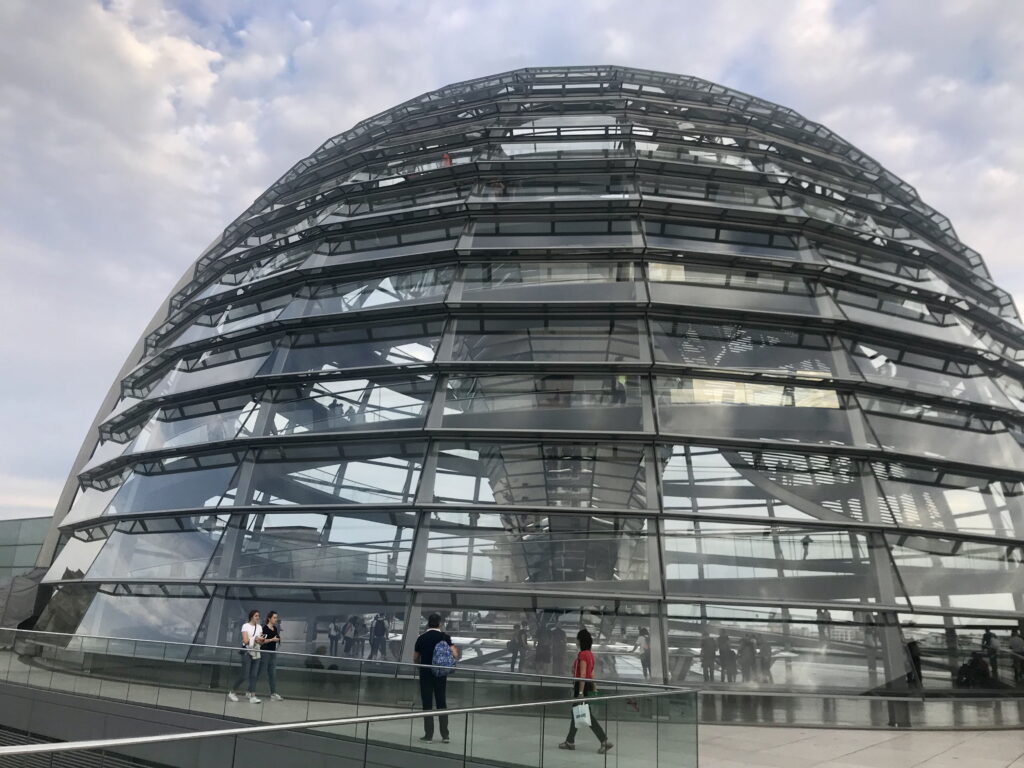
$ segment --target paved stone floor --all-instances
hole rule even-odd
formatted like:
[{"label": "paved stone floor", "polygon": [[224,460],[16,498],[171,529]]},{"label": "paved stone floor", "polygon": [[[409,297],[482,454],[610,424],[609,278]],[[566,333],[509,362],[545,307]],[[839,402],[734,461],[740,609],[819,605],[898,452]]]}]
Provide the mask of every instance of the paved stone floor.
[{"label": "paved stone floor", "polygon": [[863,730],[772,728],[709,725],[700,727],[700,768],[755,768],[770,767],[795,768],[1024,768],[1024,730],[993,731],[926,731],[908,732],[881,730]]}]

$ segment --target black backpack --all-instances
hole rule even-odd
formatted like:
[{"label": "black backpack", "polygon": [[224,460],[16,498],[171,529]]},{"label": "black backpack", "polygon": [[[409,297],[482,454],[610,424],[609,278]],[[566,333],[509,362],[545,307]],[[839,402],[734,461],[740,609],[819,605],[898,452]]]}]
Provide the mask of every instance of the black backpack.
[{"label": "black backpack", "polygon": [[382,619],[378,619],[374,622],[373,629],[373,635],[376,637],[382,637],[386,636],[387,632],[387,627],[385,621]]}]

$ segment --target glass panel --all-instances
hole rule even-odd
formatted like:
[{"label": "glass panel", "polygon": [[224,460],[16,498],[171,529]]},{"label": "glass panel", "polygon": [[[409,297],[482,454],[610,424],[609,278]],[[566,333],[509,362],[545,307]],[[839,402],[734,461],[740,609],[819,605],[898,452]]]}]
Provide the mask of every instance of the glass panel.
[{"label": "glass panel", "polygon": [[821,334],[786,329],[763,327],[737,323],[708,324],[662,319],[652,319],[655,361],[719,369],[734,369],[803,376],[817,379],[832,377],[837,371],[827,337]]},{"label": "glass panel", "polygon": [[101,516],[108,505],[120,489],[119,485],[102,490],[93,488],[79,488],[71,508],[61,523],[62,526],[68,526]]},{"label": "glass panel", "polygon": [[573,175],[567,176],[548,176],[520,177],[496,176],[480,182],[474,190],[469,204],[502,199],[540,201],[554,201],[567,199],[591,200],[623,199],[636,196],[637,190],[631,179],[613,175]]},{"label": "glass panel", "polygon": [[149,394],[149,398],[158,398],[232,382],[249,380],[258,373],[270,354],[273,345],[268,342],[250,347],[223,351],[209,350],[197,357],[185,359],[160,381]]},{"label": "glass panel", "polygon": [[611,432],[638,431],[642,429],[642,401],[646,378],[624,373],[610,376],[592,376],[567,374],[488,376],[451,376],[447,382],[442,426],[452,428],[577,430],[581,428]]},{"label": "glass panel", "polygon": [[850,320],[887,329],[905,332],[933,339],[979,348],[983,346],[980,340],[952,313],[943,313],[922,302],[916,297],[885,294],[872,294],[840,289],[830,289],[843,312]]},{"label": "glass panel", "polygon": [[[766,607],[669,603],[668,607],[667,632],[670,679],[677,684],[693,684],[743,682],[748,687],[777,689],[874,690],[890,684],[897,689],[904,688],[910,668],[897,627],[884,627],[882,615],[865,609]],[[895,670],[886,667],[886,645],[894,647],[893,655],[900,660]],[[711,712],[705,712],[704,717],[715,717]]]},{"label": "glass panel", "polygon": [[128,446],[127,443],[108,440],[99,442],[88,462],[83,466],[82,471],[89,471],[107,462],[117,458],[124,454]]},{"label": "glass panel", "polygon": [[577,649],[574,640],[579,629],[587,628],[593,636],[594,678],[606,680],[644,680],[643,657],[634,651],[641,631],[651,635],[651,606],[645,603],[597,598],[551,597],[523,595],[423,594],[420,631],[426,629],[426,619],[432,612],[440,614],[455,643],[460,649],[464,667],[486,667],[564,676],[570,675]]},{"label": "glass panel", "polygon": [[119,522],[88,572],[89,579],[184,580],[198,580],[202,575],[224,527],[216,516],[205,515],[196,517],[162,518]]},{"label": "glass panel", "polygon": [[938,468],[921,467],[899,463],[875,461],[872,466],[882,492],[882,501],[894,519],[902,526],[970,533],[1008,536],[1012,538],[1024,538],[1024,486],[1020,483],[969,476]]},{"label": "glass panel", "polygon": [[64,580],[78,580],[82,579],[105,541],[103,537],[88,541],[75,537],[71,537],[58,554],[42,581],[49,582]]},{"label": "glass panel", "polygon": [[850,445],[854,443],[850,418],[860,419],[859,412],[847,413],[839,396],[834,390],[758,383],[753,381],[736,381],[660,376],[655,378],[655,395],[661,432],[774,441],[794,441],[835,445]]},{"label": "glass panel", "polygon": [[116,594],[100,589],[77,629],[77,634],[107,637],[185,643],[191,643],[210,599],[198,588],[134,585],[130,593],[119,587]]},{"label": "glass panel", "polygon": [[242,395],[223,398],[204,403],[165,408],[158,410],[132,443],[131,451],[135,453],[232,440],[245,428],[248,433],[258,414],[259,406],[253,395]]},{"label": "glass panel", "polygon": [[546,251],[554,251],[562,249],[621,248],[643,248],[643,241],[638,222],[633,219],[606,220],[602,219],[577,220],[549,219],[524,220],[520,219],[481,219],[470,223],[465,234],[458,244],[459,251],[497,249],[504,251],[512,249],[530,249]]},{"label": "glass panel", "polygon": [[[665,510],[724,515],[817,520],[841,522],[865,519],[864,488],[876,489],[868,469],[859,462],[846,456],[797,454],[778,451],[738,451],[700,446],[675,445],[658,447]],[[885,509],[877,513],[886,521],[892,521]]]},{"label": "glass panel", "polygon": [[264,432],[269,435],[286,435],[317,432],[331,432],[352,429],[395,428],[417,428],[423,426],[427,410],[434,392],[434,382],[431,376],[420,376],[407,379],[393,380],[356,379],[322,380],[276,389],[270,395],[272,402],[266,405],[271,411]]},{"label": "glass panel", "polygon": [[[886,548],[862,533],[838,530],[681,520],[665,517],[662,521],[666,589],[669,593],[724,598],[778,599],[813,602],[838,600],[877,602],[879,593],[874,568],[885,569],[891,582],[898,583]],[[902,602],[906,596],[901,592],[895,597]]]},{"label": "glass panel", "polygon": [[336,446],[314,446],[259,450],[252,470],[251,497],[236,499],[237,505],[296,505],[410,503],[415,496],[420,474],[424,447],[421,443],[411,442],[402,444],[340,444]]},{"label": "glass panel", "polygon": [[580,319],[556,317],[530,319],[489,317],[474,319],[461,319],[457,321],[452,359],[480,361],[637,361],[646,358],[640,342],[643,321],[633,318]]},{"label": "glass panel", "polygon": [[232,480],[236,471],[236,464],[231,464],[197,469],[193,466],[181,471],[171,471],[159,472],[159,467],[151,473],[138,468],[125,480],[115,498],[105,512],[105,516],[125,515],[166,510],[214,507],[228,499]]},{"label": "glass panel", "polygon": [[900,576],[914,607],[935,606],[997,611],[1016,611],[1015,603],[1024,588],[1024,570],[1017,552],[1022,548],[1015,542],[981,542],[902,533],[886,534]]},{"label": "glass panel", "polygon": [[166,346],[179,346],[233,333],[267,323],[278,317],[286,305],[291,302],[292,296],[288,294],[262,299],[256,302],[246,301],[240,304],[230,304],[225,308],[201,315],[176,338],[169,342]]},{"label": "glass panel", "polygon": [[[310,653],[322,656],[352,655],[363,656],[369,629],[378,615],[385,619],[387,632],[384,650],[384,660],[400,661],[402,642],[406,629],[407,592],[401,591],[341,589],[290,587],[251,586],[219,588],[197,638],[197,643],[234,645],[251,609],[278,611],[282,651],[294,654]],[[333,622],[342,627],[349,619],[357,628],[353,644],[346,649],[328,636],[329,625]],[[285,656],[279,664],[300,663],[311,664],[313,669],[322,669],[324,663],[317,659],[291,661]]]},{"label": "glass panel", "polygon": [[893,400],[886,398],[859,396],[858,400],[875,435],[884,449],[917,454],[932,458],[938,458],[978,465],[1017,469],[1024,465],[1024,451],[1000,420],[979,417],[965,411],[956,411],[925,404]]},{"label": "glass panel", "polygon": [[278,356],[283,358],[279,364],[275,363],[266,367],[263,373],[280,373],[314,371],[334,371],[362,367],[418,364],[432,362],[442,332],[443,322],[438,320],[415,323],[350,327],[342,329],[318,331],[294,336],[289,347],[279,350]]},{"label": "glass panel", "polygon": [[205,578],[273,582],[297,581],[319,583],[402,583],[406,573],[417,514],[396,512],[390,513],[335,514],[277,513],[249,515],[244,518],[244,530],[233,522],[220,544]]},{"label": "glass panel", "polygon": [[681,263],[652,262],[649,266],[651,302],[685,306],[732,307],[738,309],[818,315],[820,311],[810,283],[804,278],[788,274],[752,270],[728,269]]},{"label": "glass panel", "polygon": [[434,501],[451,504],[468,503],[525,506],[646,509],[648,502],[646,483],[646,452],[643,446],[562,443],[558,444],[474,443],[439,443],[437,472],[434,485]]},{"label": "glass panel", "polygon": [[338,314],[400,304],[409,304],[442,301],[454,276],[454,267],[445,267],[374,277],[365,277],[359,280],[341,283],[317,285],[295,300],[282,315],[282,319]]},{"label": "glass panel", "polygon": [[477,585],[508,583],[540,589],[562,586],[573,589],[651,592],[648,546],[648,519],[641,517],[614,517],[601,516],[471,513],[440,511],[430,522],[424,581],[428,583],[461,583]]},{"label": "glass panel", "polygon": [[551,261],[547,262],[501,262],[466,264],[462,273],[464,300],[476,302],[487,301],[540,301],[547,302],[600,301],[642,301],[642,273],[638,263],[626,261],[602,262],[574,262]]},{"label": "glass panel", "polygon": [[34,629],[45,632],[64,633],[74,633],[93,600],[96,590],[94,586],[75,584],[70,584],[56,587],[35,625]]},{"label": "glass panel", "polygon": [[953,397],[1001,407],[1011,407],[1007,398],[977,365],[948,358],[935,357],[920,352],[877,343],[873,341],[861,341],[849,339],[847,343],[852,358],[862,376],[869,381],[916,391]]}]

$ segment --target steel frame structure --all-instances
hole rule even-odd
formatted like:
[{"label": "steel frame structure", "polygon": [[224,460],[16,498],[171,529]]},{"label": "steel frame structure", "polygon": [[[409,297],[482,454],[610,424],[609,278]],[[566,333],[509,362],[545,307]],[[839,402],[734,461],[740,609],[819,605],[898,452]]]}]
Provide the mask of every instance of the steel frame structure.
[{"label": "steel frame structure", "polygon": [[[552,633],[584,623],[595,628],[606,660],[603,674],[639,675],[632,640],[648,631],[652,677],[680,683],[699,678],[701,633],[731,632],[712,671],[721,683],[862,690],[902,686],[912,666],[904,646],[911,639],[935,651],[928,685],[945,688],[982,626],[1015,627],[1024,615],[1024,415],[1024,335],[1013,303],[944,217],[920,201],[914,189],[828,130],[783,107],[695,78],[616,67],[524,69],[449,86],[387,111],[328,141],[276,182],[199,257],[150,324],[98,415],[55,514],[61,545],[46,580],[57,592],[41,624],[55,631],[110,625],[145,639],[156,627],[143,613],[181,612],[200,640],[224,642],[248,604],[285,606],[312,651],[334,616],[383,614],[391,620],[391,654],[407,657],[424,612],[444,610],[477,647],[476,664],[504,664],[513,626],[525,620],[532,640],[527,663],[557,673]],[[772,681],[749,668],[750,644],[786,666]],[[727,669],[734,650],[743,682]]]}]

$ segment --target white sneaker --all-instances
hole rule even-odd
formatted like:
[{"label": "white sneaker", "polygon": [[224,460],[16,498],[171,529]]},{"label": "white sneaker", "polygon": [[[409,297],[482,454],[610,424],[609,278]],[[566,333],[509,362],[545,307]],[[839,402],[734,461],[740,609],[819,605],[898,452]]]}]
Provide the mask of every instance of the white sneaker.
[{"label": "white sneaker", "polygon": [[279,701],[283,700],[283,697],[276,693],[272,693],[270,698],[275,701]]},{"label": "white sneaker", "polygon": [[254,695],[250,695],[249,698],[249,703],[252,704],[257,704],[261,703],[261,700]]},{"label": "white sneaker", "polygon": [[237,695],[232,691],[227,694],[229,700],[230,700],[234,702],[238,702],[239,700]]}]

